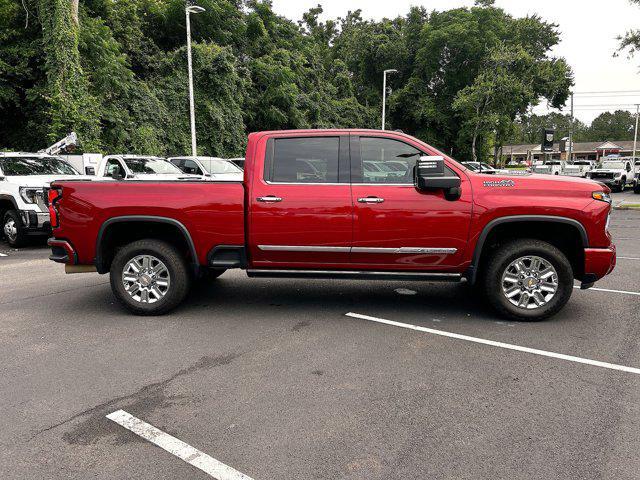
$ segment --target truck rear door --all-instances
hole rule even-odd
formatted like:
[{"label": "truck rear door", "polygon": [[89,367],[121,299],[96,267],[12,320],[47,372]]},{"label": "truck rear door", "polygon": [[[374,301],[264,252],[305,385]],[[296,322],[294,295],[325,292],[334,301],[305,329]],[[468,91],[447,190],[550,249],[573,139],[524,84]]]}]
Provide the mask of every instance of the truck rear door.
[{"label": "truck rear door", "polygon": [[443,191],[420,192],[414,186],[414,167],[420,155],[434,155],[438,152],[429,152],[406,138],[390,132],[386,134],[351,135],[352,195],[354,206],[354,238],[352,252],[352,261],[355,268],[375,270],[420,270],[443,271],[462,264],[469,233],[472,209],[472,195],[470,183],[463,171],[455,172],[448,166],[449,174],[461,176],[462,197],[453,201],[445,199]]},{"label": "truck rear door", "polygon": [[261,137],[257,142],[252,170],[248,202],[249,234],[249,249],[252,267],[275,268],[340,268],[349,264],[349,253],[352,241],[353,208],[349,178],[349,136],[342,134],[319,133],[285,134]]}]

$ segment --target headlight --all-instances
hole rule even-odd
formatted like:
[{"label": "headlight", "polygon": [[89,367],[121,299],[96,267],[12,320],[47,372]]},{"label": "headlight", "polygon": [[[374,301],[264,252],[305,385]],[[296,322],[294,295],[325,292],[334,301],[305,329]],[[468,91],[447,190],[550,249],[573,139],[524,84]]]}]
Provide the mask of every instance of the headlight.
[{"label": "headlight", "polygon": [[610,194],[602,191],[595,191],[597,192],[592,192],[592,198],[595,200],[602,201],[611,204],[612,200]]},{"label": "headlight", "polygon": [[22,198],[26,203],[31,204],[35,204],[38,200],[38,196],[42,197],[43,193],[43,188],[24,187],[20,187],[19,191]]}]

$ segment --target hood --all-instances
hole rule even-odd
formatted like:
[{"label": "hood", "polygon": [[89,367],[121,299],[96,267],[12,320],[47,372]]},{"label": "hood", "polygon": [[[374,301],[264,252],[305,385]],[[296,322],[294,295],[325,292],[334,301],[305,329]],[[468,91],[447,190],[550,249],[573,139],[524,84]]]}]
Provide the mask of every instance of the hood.
[{"label": "hood", "polygon": [[202,180],[207,179],[201,175],[185,174],[136,174],[132,177],[125,180],[137,180],[152,181],[191,180]]},{"label": "hood", "polygon": [[626,170],[624,169],[596,169],[591,171],[593,172],[591,173],[614,173],[618,174],[619,173],[626,172]]},{"label": "hood", "polygon": [[49,187],[51,183],[57,180],[83,180],[92,179],[95,177],[82,175],[30,175],[26,176],[6,176],[7,181],[20,186],[29,187]]},{"label": "hood", "polygon": [[536,191],[543,195],[551,191],[572,192],[579,195],[586,194],[590,197],[592,192],[597,191],[602,191],[609,188],[594,180],[577,177],[555,175],[533,174],[517,176],[496,175],[489,178],[485,176],[478,175],[474,176],[474,183],[482,188],[494,188],[505,193],[514,190],[528,190],[531,192]]},{"label": "hood", "polygon": [[237,172],[239,173],[233,173],[213,174],[209,174],[208,179],[216,181],[243,181],[244,176],[243,173]]}]

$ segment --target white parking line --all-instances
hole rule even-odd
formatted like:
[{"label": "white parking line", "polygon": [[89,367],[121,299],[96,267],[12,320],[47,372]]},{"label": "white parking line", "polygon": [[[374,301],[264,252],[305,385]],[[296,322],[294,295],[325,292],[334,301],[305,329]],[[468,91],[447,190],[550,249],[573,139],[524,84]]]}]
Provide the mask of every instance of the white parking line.
[{"label": "white parking line", "polygon": [[6,257],[9,255],[2,253],[0,253],[0,257]]},{"label": "white parking line", "polygon": [[118,410],[106,416],[106,417],[143,438],[167,451],[193,466],[201,470],[217,480],[252,480],[251,478],[222,463],[217,460],[174,437],[139,419],[122,410]]},{"label": "white parking line", "polygon": [[617,259],[632,260],[640,260],[640,257],[628,257],[618,256]]},{"label": "white parking line", "polygon": [[526,347],[468,336],[429,328],[410,324],[393,321],[350,312],[345,315],[350,317],[379,323],[441,336],[461,340],[517,351],[579,363],[640,375],[640,368],[636,368],[614,364],[578,357]]},{"label": "white parking line", "polygon": [[[588,290],[595,291],[612,293],[627,294],[627,295],[640,296],[640,292],[636,292],[626,291],[619,290],[607,289],[593,287],[588,289]],[[575,289],[581,289],[581,287],[579,286],[574,286]]]}]

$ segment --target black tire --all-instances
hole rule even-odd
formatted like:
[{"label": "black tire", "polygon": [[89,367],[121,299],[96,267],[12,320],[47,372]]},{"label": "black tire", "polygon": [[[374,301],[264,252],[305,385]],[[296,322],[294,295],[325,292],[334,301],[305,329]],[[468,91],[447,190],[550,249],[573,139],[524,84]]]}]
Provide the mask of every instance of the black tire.
[{"label": "black tire", "polygon": [[211,281],[215,280],[220,277],[220,276],[226,272],[226,269],[213,269],[209,268],[204,271],[203,275],[203,279],[207,281]]},{"label": "black tire", "polygon": [[[501,315],[511,319],[526,321],[541,321],[554,315],[564,307],[570,298],[573,291],[574,278],[572,266],[566,256],[558,249],[547,242],[531,239],[521,239],[512,241],[501,246],[493,252],[485,265],[482,277],[482,287],[485,297],[493,308]],[[546,304],[530,310],[512,304],[507,298],[503,290],[502,277],[511,263],[522,257],[531,255],[539,257],[551,264],[556,271],[558,284],[555,294]]]},{"label": "black tire", "polygon": [[634,186],[633,190],[634,194],[640,194],[640,183],[636,183]]},{"label": "black tire", "polygon": [[[175,308],[183,301],[187,294],[190,286],[190,277],[188,265],[183,255],[171,244],[157,240],[147,239],[133,242],[119,249],[115,256],[110,269],[110,280],[112,291],[121,303],[134,314],[148,316],[165,314]],[[153,303],[146,303],[141,300],[137,300],[127,292],[123,280],[124,269],[131,260],[140,255],[148,255],[162,262],[166,268],[170,281],[164,296]]]},{"label": "black tire", "polygon": [[[27,237],[20,217],[16,210],[7,210],[4,215],[2,225],[2,232],[8,244],[13,248],[17,248],[24,245]],[[6,225],[10,223],[9,229],[14,231],[14,234],[8,234]]]},{"label": "black tire", "polygon": [[624,192],[626,187],[626,178],[622,178],[621,183],[619,188],[619,192]]}]

